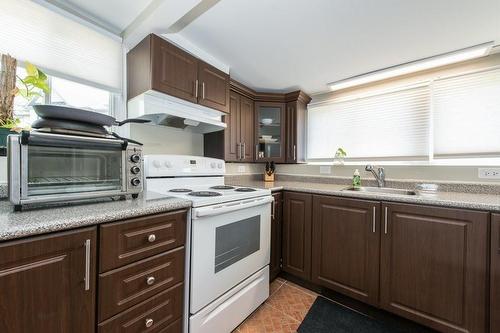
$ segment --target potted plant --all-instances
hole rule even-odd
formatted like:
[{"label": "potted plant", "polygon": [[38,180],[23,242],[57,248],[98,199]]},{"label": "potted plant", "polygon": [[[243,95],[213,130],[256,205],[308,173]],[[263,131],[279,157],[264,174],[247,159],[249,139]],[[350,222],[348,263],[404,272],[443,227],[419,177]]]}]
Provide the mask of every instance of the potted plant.
[{"label": "potted plant", "polygon": [[30,101],[34,98],[41,96],[41,92],[48,93],[50,92],[47,75],[31,63],[26,62],[26,71],[27,75],[23,78],[19,77],[16,73],[17,62],[16,59],[8,55],[1,55],[0,80],[0,148],[5,149],[7,136],[13,132],[22,130],[20,120],[14,116],[14,97],[20,96]]},{"label": "potted plant", "polygon": [[344,165],[344,159],[347,155],[346,151],[343,148],[339,147],[336,152],[334,158],[334,164]]}]

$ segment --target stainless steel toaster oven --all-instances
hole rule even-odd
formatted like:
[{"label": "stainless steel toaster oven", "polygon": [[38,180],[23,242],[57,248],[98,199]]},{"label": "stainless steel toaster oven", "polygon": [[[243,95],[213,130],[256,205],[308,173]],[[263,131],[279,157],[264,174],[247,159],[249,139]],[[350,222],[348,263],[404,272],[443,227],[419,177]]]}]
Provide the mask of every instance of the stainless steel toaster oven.
[{"label": "stainless steel toaster oven", "polygon": [[9,198],[16,210],[21,209],[23,205],[28,204],[69,201],[102,197],[110,197],[131,195],[136,198],[143,188],[143,155],[142,146],[121,139],[70,135],[25,131],[19,134],[8,136],[8,166]]}]

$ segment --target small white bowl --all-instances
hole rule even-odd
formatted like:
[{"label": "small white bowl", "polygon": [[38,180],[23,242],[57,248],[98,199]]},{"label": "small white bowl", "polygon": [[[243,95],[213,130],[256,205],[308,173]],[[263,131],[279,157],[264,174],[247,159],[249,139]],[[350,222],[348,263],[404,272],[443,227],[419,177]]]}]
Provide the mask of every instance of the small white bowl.
[{"label": "small white bowl", "polygon": [[269,125],[273,123],[273,119],[269,118],[263,118],[262,120],[261,118],[261,123],[265,125]]}]

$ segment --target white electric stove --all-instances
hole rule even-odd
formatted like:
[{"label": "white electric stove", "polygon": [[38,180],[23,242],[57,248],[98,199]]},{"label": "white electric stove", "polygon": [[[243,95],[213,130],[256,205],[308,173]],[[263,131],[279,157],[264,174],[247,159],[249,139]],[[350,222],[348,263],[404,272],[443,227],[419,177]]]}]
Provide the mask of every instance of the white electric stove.
[{"label": "white electric stove", "polygon": [[186,311],[189,317],[186,321],[185,330],[194,333],[218,333],[231,332],[269,296],[270,227],[273,200],[270,190],[224,185],[225,164],[223,160],[195,156],[173,155],[146,155],[145,160],[146,188],[148,193],[153,192],[186,199],[192,202],[191,219],[188,229],[190,233],[186,247],[187,267],[189,267],[186,297],[189,301]]}]

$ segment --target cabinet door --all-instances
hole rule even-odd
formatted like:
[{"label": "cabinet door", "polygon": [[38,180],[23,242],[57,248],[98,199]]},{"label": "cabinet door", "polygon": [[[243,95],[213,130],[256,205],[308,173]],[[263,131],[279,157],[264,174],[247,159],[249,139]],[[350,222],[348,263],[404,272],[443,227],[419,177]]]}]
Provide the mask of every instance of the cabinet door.
[{"label": "cabinet door", "polygon": [[274,200],[272,208],[271,233],[271,247],[270,270],[270,280],[275,279],[281,270],[282,244],[282,204],[283,196],[281,192],[272,194]]},{"label": "cabinet door", "polygon": [[327,196],[313,196],[312,244],[312,282],[324,286],[370,304],[378,306],[379,284],[380,232],[380,206],[379,202],[351,199],[346,199]]},{"label": "cabinet door", "polygon": [[[8,242],[0,244],[0,332],[16,333],[17,332],[86,333],[95,331],[96,228],[88,228],[82,230],[60,233],[17,241]],[[88,289],[85,281],[88,277]]]},{"label": "cabinet door", "polygon": [[286,104],[286,163],[297,163],[297,142],[296,138],[297,130],[297,102],[290,102]]},{"label": "cabinet door", "polygon": [[385,309],[443,332],[485,332],[486,328],[487,253],[488,227],[489,213],[464,210],[400,204],[383,204],[384,224],[381,236],[381,306]]},{"label": "cabinet door", "polygon": [[242,161],[247,162],[252,162],[254,159],[254,118],[254,105],[253,101],[241,95],[240,100],[240,141],[242,145]]},{"label": "cabinet door", "polygon": [[198,78],[200,86],[200,90],[198,96],[198,103],[205,106],[224,112],[229,112],[229,101],[230,97],[229,86],[229,75],[202,61],[198,61]]},{"label": "cabinet door", "polygon": [[240,161],[241,155],[240,128],[240,95],[231,91],[230,96],[229,109],[229,113],[224,116],[224,120],[227,126],[224,132],[224,143],[225,147],[224,152],[224,158],[226,162],[231,162]]},{"label": "cabinet door", "polygon": [[286,163],[292,163],[305,162],[305,147],[306,125],[306,117],[307,105],[301,101],[293,101],[286,104]]},{"label": "cabinet door", "polygon": [[197,84],[198,72],[198,60],[189,54],[157,36],[153,34],[152,39],[152,89],[195,103],[197,103]]},{"label": "cabinet door", "polygon": [[283,259],[283,270],[305,280],[310,280],[311,274],[311,235],[312,195],[304,193],[288,192],[284,192],[283,247],[282,253]]},{"label": "cabinet door", "polygon": [[285,114],[285,103],[256,102],[255,105],[255,129],[256,161],[273,161],[279,163],[285,162],[285,127],[286,123]]},{"label": "cabinet door", "polygon": [[490,305],[490,333],[500,332],[500,214],[492,214],[491,229],[491,272]]}]

